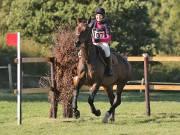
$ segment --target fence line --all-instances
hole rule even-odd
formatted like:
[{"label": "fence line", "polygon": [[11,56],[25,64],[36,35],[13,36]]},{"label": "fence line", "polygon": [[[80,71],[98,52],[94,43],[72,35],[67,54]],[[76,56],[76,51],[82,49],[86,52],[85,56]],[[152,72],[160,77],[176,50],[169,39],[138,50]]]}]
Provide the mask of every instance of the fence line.
[{"label": "fence line", "polygon": [[[160,62],[165,61],[175,62],[177,61],[179,62],[180,60],[180,56],[155,56],[151,57],[147,57],[149,58],[149,61],[162,61]],[[45,62],[50,62],[50,60],[54,57],[29,57],[25,58],[22,58],[22,63],[31,63],[38,62],[36,63]],[[128,61],[132,62],[143,61],[144,61],[144,60],[143,56],[130,56],[126,58],[129,60]],[[15,58],[15,62],[17,61]]]},{"label": "fence line", "polygon": [[[149,82],[149,79],[148,81],[148,85],[150,85],[150,89],[153,90],[171,90],[175,91],[173,90],[179,91],[180,89],[180,83],[174,83],[166,84],[162,82]],[[147,61],[150,62],[154,61],[165,62],[180,62],[180,56],[161,56],[149,57],[149,55]],[[128,61],[135,62],[139,62],[143,61],[145,62],[144,58],[141,56],[130,56],[132,57],[128,57]],[[134,87],[136,89],[142,89],[143,91],[144,87],[141,85],[135,85],[137,86],[131,85],[126,85],[125,89],[130,89]],[[149,71],[147,70],[145,68],[144,66],[144,71],[146,70],[147,74]],[[146,68],[148,68],[149,64],[149,62],[147,66]],[[154,85],[151,84],[155,83],[154,84]]]},{"label": "fence line", "polygon": [[[180,83],[169,83],[165,84],[164,82],[148,82],[150,86],[149,86],[151,90],[166,90],[164,91],[169,90],[176,91],[180,90],[180,86],[177,85],[180,85]],[[167,62],[176,62],[180,61],[180,56],[157,56],[153,57],[148,57],[148,61],[159,61],[164,62],[162,61]],[[46,62],[50,62],[53,57],[49,57],[45,58],[44,57],[40,58],[33,58],[35,57],[31,58],[30,57],[28,58],[22,58],[22,63],[32,63],[36,62],[37,63]],[[133,85],[127,84],[124,89],[127,90],[145,90],[145,86],[140,81],[136,83],[142,84],[140,85]],[[133,62],[142,62],[144,61],[144,57],[140,56],[129,56],[128,59],[128,61]],[[116,87],[117,86],[113,87],[116,88]],[[6,67],[8,66],[3,66]]]},{"label": "fence line", "polygon": [[10,91],[13,90],[13,86],[12,75],[12,68],[11,64],[6,65],[8,66],[0,66],[0,69],[7,69],[8,71],[8,75],[9,83],[9,87]]},{"label": "fence line", "polygon": [[[176,56],[163,56],[149,57],[148,54],[143,54],[143,57],[141,56],[128,57],[128,61],[135,62],[143,61],[144,63],[144,84],[138,85],[126,85],[124,89],[128,90],[132,89],[134,90],[136,89],[145,90],[145,94],[146,108],[146,115],[149,116],[151,115],[150,103],[149,92],[150,89],[161,90],[180,90],[180,85],[161,85],[163,84],[155,85],[150,85],[149,78],[149,71],[148,66],[149,68],[149,62],[152,61],[165,61],[167,62],[178,61],[176,62],[180,61],[180,57]],[[26,63],[41,62],[50,62],[51,66],[51,79],[53,83],[54,81],[54,76],[53,72],[54,68],[54,58],[22,58],[22,63]],[[54,100],[51,101],[51,105],[53,108],[54,104]],[[55,88],[54,83],[53,84],[52,82],[51,87]],[[45,92],[45,89],[43,92],[41,89],[40,93]],[[30,93],[32,93],[31,89],[29,92]]]},{"label": "fence line", "polygon": [[[172,61],[177,62],[175,61],[180,62],[180,56],[155,56],[153,57],[148,57],[149,59],[149,61],[155,61],[164,62],[162,61],[167,62],[174,62]],[[141,56],[129,56],[128,58],[128,62],[129,61],[133,62],[144,61],[144,58]]]}]

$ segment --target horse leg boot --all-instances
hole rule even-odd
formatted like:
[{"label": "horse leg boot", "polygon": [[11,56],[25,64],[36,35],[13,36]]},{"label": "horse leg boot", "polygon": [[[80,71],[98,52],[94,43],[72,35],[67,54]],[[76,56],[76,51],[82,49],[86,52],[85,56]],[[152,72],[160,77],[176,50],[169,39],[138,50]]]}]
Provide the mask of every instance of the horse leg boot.
[{"label": "horse leg boot", "polygon": [[78,108],[77,103],[78,96],[79,94],[79,90],[83,83],[83,80],[81,80],[77,77],[79,76],[77,76],[73,78],[74,80],[75,90],[74,88],[73,94],[72,105],[73,113],[73,117],[77,118],[76,119],[80,117],[80,113],[78,109],[76,108]]},{"label": "horse leg boot", "polygon": [[115,110],[115,108],[121,104],[121,97],[122,91],[125,85],[123,84],[124,85],[119,85],[118,83],[117,88],[116,97],[115,97],[113,105],[110,107],[109,111],[107,111],[102,121],[104,123],[108,123],[108,120],[112,114]]},{"label": "horse leg boot", "polygon": [[[107,86],[109,87],[104,87],[107,93],[109,100],[109,101],[111,105],[112,106],[114,102],[115,97],[113,93],[113,86]],[[115,111],[113,111],[110,117],[110,121],[113,121],[111,122],[115,121]]]},{"label": "horse leg boot", "polygon": [[112,114],[115,112],[115,108],[121,104],[121,99],[119,98],[120,96],[119,94],[117,97],[116,95],[115,101],[111,107],[110,107],[109,111],[107,111],[102,121],[104,123],[108,123],[108,121]]},{"label": "horse leg boot", "polygon": [[111,56],[105,58],[106,62],[107,66],[106,64],[105,74],[108,76],[112,76],[113,75],[112,68],[112,63]]},{"label": "horse leg boot", "polygon": [[94,98],[99,88],[99,85],[95,84],[94,83],[90,90],[89,99],[88,97],[88,102],[90,106],[91,110],[92,113],[96,115],[94,116],[100,116],[101,115],[101,111],[98,109],[97,111],[94,105]]},{"label": "horse leg boot", "polygon": [[77,120],[80,116],[80,113],[78,109],[76,108],[78,108],[77,105],[77,101],[79,93],[79,89],[77,89],[73,91],[73,98],[72,102],[73,114],[73,118],[74,116]]}]

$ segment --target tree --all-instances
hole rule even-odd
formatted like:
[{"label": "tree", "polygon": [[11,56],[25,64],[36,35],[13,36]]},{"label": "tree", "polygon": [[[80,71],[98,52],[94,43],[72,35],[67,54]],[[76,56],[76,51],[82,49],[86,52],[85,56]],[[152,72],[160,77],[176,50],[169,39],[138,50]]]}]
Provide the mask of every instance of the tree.
[{"label": "tree", "polygon": [[154,49],[156,49],[155,43],[156,39],[158,36],[154,29],[151,27],[150,23],[150,19],[149,17],[147,8],[146,3],[140,2],[135,0],[135,1],[128,0],[124,1],[115,1],[115,0],[111,3],[110,1],[106,3],[105,7],[106,6],[109,12],[108,15],[111,21],[112,27],[113,36],[113,40],[117,44],[113,45],[115,44],[112,45],[117,51],[122,52],[128,52],[132,55],[137,55],[141,54],[145,52],[152,54]]},{"label": "tree", "polygon": [[176,0],[172,0],[170,1],[166,0],[162,0],[154,1],[156,0],[151,0],[151,2],[149,6],[149,11],[152,22],[152,25],[156,30],[159,34],[159,49],[158,47],[159,53],[163,53],[170,54],[180,55],[180,20],[180,2]]},{"label": "tree", "polygon": [[[106,11],[108,17],[111,21],[113,38],[112,47],[121,52],[127,52],[132,55],[138,55],[148,51],[151,55],[156,47],[156,40],[158,35],[153,29],[150,24],[150,19],[148,13],[146,2],[142,2],[137,0],[108,0],[98,1],[94,0],[90,1],[90,0],[80,2],[76,0],[63,1],[41,0],[14,0],[10,7],[10,12],[8,12],[8,19],[5,19],[6,25],[9,31],[20,31],[23,37],[28,38],[32,38],[36,41],[40,43],[52,44],[52,35],[59,25],[66,23],[74,27],[76,24],[76,18],[81,17],[88,18],[93,15],[96,8],[100,6],[104,7]],[[88,2],[88,4],[85,3]]]},{"label": "tree", "polygon": [[0,32],[3,36],[5,34],[8,29],[8,23],[7,25],[8,17],[8,16],[11,10],[11,6],[14,0],[1,0],[0,3],[0,21],[1,19],[0,24]]}]

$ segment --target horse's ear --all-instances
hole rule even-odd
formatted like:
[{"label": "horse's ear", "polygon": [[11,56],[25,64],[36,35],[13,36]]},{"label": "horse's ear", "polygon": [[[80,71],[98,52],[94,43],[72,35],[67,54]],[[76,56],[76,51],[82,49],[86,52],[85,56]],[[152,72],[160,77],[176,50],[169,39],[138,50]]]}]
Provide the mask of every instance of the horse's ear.
[{"label": "horse's ear", "polygon": [[87,21],[87,24],[90,24],[91,20],[91,15]]},{"label": "horse's ear", "polygon": [[80,18],[76,18],[76,23],[79,24],[81,19]]}]

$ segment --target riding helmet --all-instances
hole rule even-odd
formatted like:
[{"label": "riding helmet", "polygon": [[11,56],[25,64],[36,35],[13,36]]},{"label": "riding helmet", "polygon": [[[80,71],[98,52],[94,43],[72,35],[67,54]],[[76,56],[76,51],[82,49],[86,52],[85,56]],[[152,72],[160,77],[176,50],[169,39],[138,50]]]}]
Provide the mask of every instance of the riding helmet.
[{"label": "riding helmet", "polygon": [[100,14],[104,16],[105,15],[105,11],[104,8],[99,7],[99,8],[96,9],[96,14]]}]

